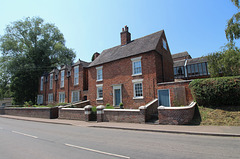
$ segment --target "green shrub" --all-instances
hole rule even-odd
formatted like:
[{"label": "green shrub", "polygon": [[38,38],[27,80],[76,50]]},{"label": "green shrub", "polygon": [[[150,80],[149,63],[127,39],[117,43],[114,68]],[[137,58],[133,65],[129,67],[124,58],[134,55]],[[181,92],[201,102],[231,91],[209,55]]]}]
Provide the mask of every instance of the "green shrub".
[{"label": "green shrub", "polygon": [[24,102],[24,105],[22,106],[27,107],[32,107],[33,104],[32,101],[28,101]]},{"label": "green shrub", "polygon": [[240,76],[236,76],[238,77],[227,77],[215,78],[201,79],[197,79],[192,81],[189,86],[191,90],[194,100],[199,104],[197,105],[210,106],[215,106],[213,107],[220,106],[236,106],[240,105]]}]

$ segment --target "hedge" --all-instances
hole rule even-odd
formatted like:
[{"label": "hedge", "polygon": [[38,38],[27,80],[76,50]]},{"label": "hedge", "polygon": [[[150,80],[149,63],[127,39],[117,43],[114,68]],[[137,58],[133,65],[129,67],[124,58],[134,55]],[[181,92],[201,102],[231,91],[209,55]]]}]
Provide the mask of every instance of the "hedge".
[{"label": "hedge", "polygon": [[225,77],[215,78],[201,79],[197,79],[192,81],[189,86],[191,90],[194,100],[199,104],[197,105],[208,106],[212,106],[216,107],[223,106],[240,106],[240,76],[234,77]]}]

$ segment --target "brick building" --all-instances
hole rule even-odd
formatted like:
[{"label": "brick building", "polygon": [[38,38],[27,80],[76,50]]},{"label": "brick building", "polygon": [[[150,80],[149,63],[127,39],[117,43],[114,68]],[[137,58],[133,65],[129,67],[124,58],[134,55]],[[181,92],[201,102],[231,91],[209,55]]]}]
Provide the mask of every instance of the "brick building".
[{"label": "brick building", "polygon": [[88,80],[87,82],[88,76],[87,66],[88,68],[89,63],[86,62],[81,60],[78,60],[77,62],[70,66],[65,65],[63,66],[59,69],[53,69],[50,73],[44,74],[44,75],[40,77],[39,85],[39,89],[37,99],[37,103],[40,104],[63,103],[65,103],[76,102],[81,100],[85,100],[87,98]]},{"label": "brick building", "polygon": [[121,40],[121,44],[117,46],[104,50],[101,54],[95,53],[93,57],[93,61],[89,63],[80,60],[70,66],[62,66],[61,69],[55,69],[41,77],[39,81],[39,90],[37,100],[37,104],[62,103],[66,103],[75,102],[88,99],[91,105],[109,104],[117,107],[121,103],[123,103],[125,108],[137,108],[140,106],[145,105],[158,97],[158,83],[174,81],[173,66],[173,61],[167,41],[164,30],[133,40],[131,40],[131,35],[126,25],[120,34]]},{"label": "brick building", "polygon": [[116,46],[105,50],[89,65],[88,70],[89,93],[88,96],[92,105],[109,104],[116,106],[123,102],[125,108],[136,108],[149,102],[156,98],[157,87],[157,83],[165,82],[174,80],[173,73],[173,62],[165,34],[163,30],[143,37],[138,39],[132,40],[127,26],[121,30],[121,45]]},{"label": "brick building", "polygon": [[177,79],[182,79],[186,80],[200,78],[208,78],[209,76],[207,60],[207,57],[192,58],[188,53],[186,50],[185,52],[174,54],[172,56],[174,63],[174,78]]}]

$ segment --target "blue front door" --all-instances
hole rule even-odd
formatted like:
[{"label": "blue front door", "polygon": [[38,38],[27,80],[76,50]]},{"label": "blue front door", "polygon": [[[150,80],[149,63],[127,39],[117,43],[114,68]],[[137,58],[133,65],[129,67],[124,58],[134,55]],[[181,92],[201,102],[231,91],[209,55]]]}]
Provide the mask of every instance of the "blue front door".
[{"label": "blue front door", "polygon": [[114,89],[115,101],[115,106],[118,106],[120,103],[121,102],[120,99],[121,98],[120,89]]},{"label": "blue front door", "polygon": [[162,90],[158,90],[158,96],[159,106],[165,106],[169,107],[170,105],[169,90],[168,89],[164,89]]}]

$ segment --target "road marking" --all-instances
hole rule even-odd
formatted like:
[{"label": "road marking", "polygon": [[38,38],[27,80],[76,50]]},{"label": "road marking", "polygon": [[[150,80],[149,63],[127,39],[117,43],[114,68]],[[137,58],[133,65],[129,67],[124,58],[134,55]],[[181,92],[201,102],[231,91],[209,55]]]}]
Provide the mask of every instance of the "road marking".
[{"label": "road marking", "polygon": [[72,147],[85,150],[94,152],[107,155],[113,156],[117,157],[122,158],[130,159],[130,157],[120,155],[106,152],[101,151],[92,149],[79,146],[69,144],[65,143],[66,146]]},{"label": "road marking", "polygon": [[38,137],[27,134],[21,132],[13,131],[11,132],[19,134],[30,137],[37,139]]}]

